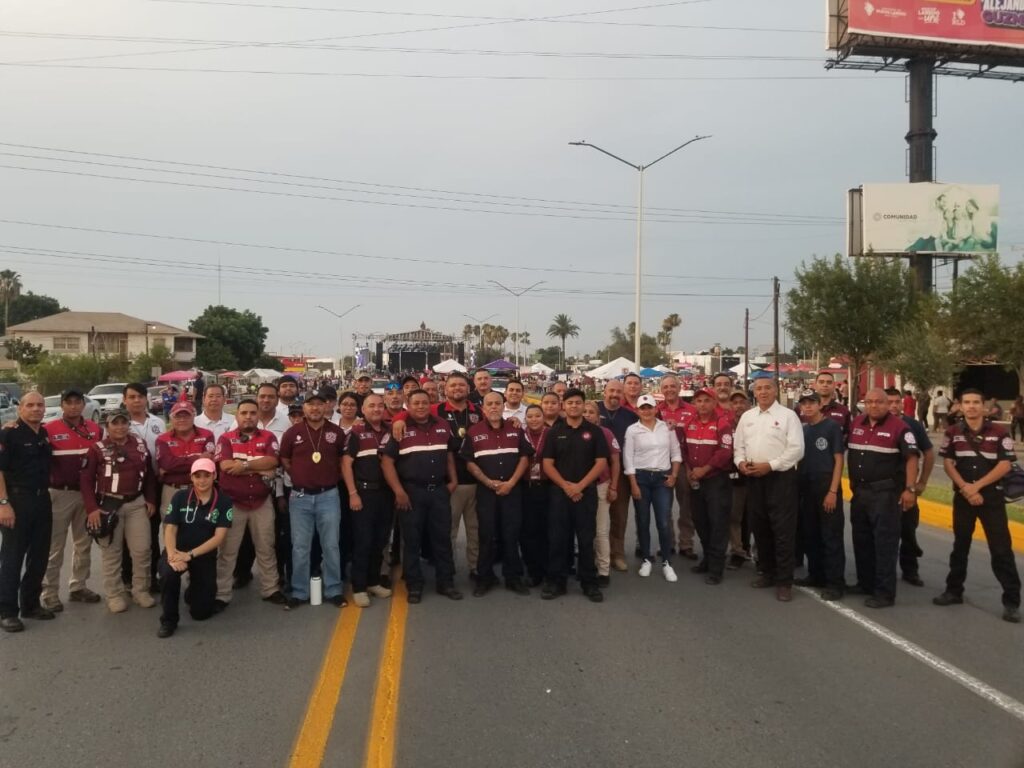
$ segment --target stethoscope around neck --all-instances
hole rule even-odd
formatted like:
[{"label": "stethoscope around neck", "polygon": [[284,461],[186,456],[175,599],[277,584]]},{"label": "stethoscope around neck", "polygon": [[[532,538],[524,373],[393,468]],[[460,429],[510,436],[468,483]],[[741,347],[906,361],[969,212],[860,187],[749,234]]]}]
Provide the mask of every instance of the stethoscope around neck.
[{"label": "stethoscope around neck", "polygon": [[[194,523],[198,512],[202,505],[193,485],[186,500],[185,511],[185,522],[189,524]],[[211,489],[212,493],[210,501],[210,509],[215,508],[218,500],[218,492],[216,486]],[[196,508],[192,508],[191,503],[194,497],[197,503]]]}]

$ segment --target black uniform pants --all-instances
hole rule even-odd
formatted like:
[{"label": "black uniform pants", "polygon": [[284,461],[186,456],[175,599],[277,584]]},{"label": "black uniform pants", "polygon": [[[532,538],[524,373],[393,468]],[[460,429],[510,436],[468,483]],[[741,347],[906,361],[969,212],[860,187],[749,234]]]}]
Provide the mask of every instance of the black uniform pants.
[{"label": "black uniform pants", "polygon": [[491,489],[478,485],[476,490],[479,548],[477,572],[479,584],[491,584],[495,582],[494,564],[499,558],[499,547],[501,547],[502,576],[507,584],[521,581],[523,576],[523,564],[520,556],[519,545],[522,528],[522,500],[520,488],[516,486],[506,496],[499,496]]},{"label": "black uniform pants", "polygon": [[454,586],[454,565],[451,541],[451,510],[449,493],[445,485],[425,486],[408,483],[402,485],[411,502],[411,508],[400,512],[403,547],[403,577],[410,592],[421,592],[425,583],[420,559],[421,539],[429,540],[434,564],[436,585],[438,589]]},{"label": "black uniform pants", "polygon": [[700,487],[691,489],[691,502],[695,528],[701,543],[704,558],[709,574],[721,577],[724,572],[726,550],[729,540],[733,490],[731,481],[727,474],[719,474],[700,480]]},{"label": "black uniform pants", "polygon": [[986,537],[990,554],[992,571],[1003,588],[1002,602],[1006,606],[1019,607],[1021,602],[1021,583],[1013,552],[1004,500],[998,495],[998,491],[985,489],[983,493],[984,505],[976,507],[972,506],[958,494],[953,500],[953,520],[954,544],[950,559],[950,569],[947,579],[947,592],[962,596],[967,570],[968,557],[976,524],[980,521]]},{"label": "black uniform pants", "polygon": [[384,549],[390,537],[394,511],[393,496],[389,489],[364,489],[359,491],[362,509],[349,511],[352,533],[352,561],[351,578],[353,591],[357,593],[366,591],[369,586],[376,586],[380,584],[381,568]]},{"label": "black uniform pants", "polygon": [[539,581],[543,579],[547,571],[548,553],[549,549],[547,527],[550,483],[546,481],[528,481],[523,483],[521,496],[522,504],[522,520],[521,537],[522,555],[526,572],[532,580]]},{"label": "black uniform pants", "polygon": [[823,505],[832,483],[832,473],[801,474],[798,485],[799,489],[800,530],[803,537],[803,546],[807,559],[809,579],[817,586],[825,586],[841,590],[845,588],[845,559],[843,498],[840,494],[836,494],[836,508],[831,512],[826,512]]},{"label": "black uniform pants", "polygon": [[592,484],[584,490],[581,501],[572,502],[558,486],[551,485],[549,489],[548,524],[548,540],[549,544],[547,580],[556,586],[565,587],[567,581],[572,540],[575,534],[577,549],[577,573],[584,589],[597,585],[597,574],[594,556],[594,539],[596,535],[596,521],[598,500],[596,486]]},{"label": "black uniform pants", "polygon": [[901,572],[906,576],[919,576],[918,558],[924,555],[918,543],[916,536],[920,518],[920,509],[916,502],[913,507],[902,512],[901,523],[899,553],[899,563]]},{"label": "black uniform pants", "polygon": [[187,571],[179,573],[169,566],[165,551],[161,556],[159,563],[159,573],[162,585],[161,596],[162,614],[160,618],[161,624],[177,625],[180,619],[179,604],[182,576],[187,572],[189,576],[189,586],[186,592],[186,599],[191,617],[198,622],[208,619],[213,615],[217,588],[217,551],[199,556],[188,563]]},{"label": "black uniform pants", "polygon": [[48,560],[52,527],[52,510],[50,497],[47,489],[42,489],[41,493],[9,487],[9,501],[14,510],[15,522],[13,528],[0,528],[0,618],[16,617],[19,612],[19,596],[21,611],[31,611],[40,607],[40,597]]},{"label": "black uniform pants", "polygon": [[902,513],[899,503],[899,490],[894,482],[890,488],[874,489],[863,487],[855,487],[851,504],[851,524],[857,579],[858,585],[866,592],[885,599],[895,599],[897,565]]},{"label": "black uniform pants", "polygon": [[757,559],[759,570],[779,586],[790,586],[793,580],[795,543],[797,520],[797,471],[793,469],[783,472],[772,472],[762,477],[747,477],[747,503],[758,555]]}]

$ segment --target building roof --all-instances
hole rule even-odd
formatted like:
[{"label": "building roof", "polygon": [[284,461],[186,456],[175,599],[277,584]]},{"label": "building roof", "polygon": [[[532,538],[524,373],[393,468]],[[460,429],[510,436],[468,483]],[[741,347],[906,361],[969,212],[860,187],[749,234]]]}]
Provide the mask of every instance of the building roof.
[{"label": "building roof", "polygon": [[155,335],[169,335],[188,338],[203,338],[201,335],[156,321],[148,321],[121,313],[99,312],[67,311],[8,327],[9,335],[27,332],[112,333],[128,334],[133,333],[144,334],[148,325],[149,333]]}]

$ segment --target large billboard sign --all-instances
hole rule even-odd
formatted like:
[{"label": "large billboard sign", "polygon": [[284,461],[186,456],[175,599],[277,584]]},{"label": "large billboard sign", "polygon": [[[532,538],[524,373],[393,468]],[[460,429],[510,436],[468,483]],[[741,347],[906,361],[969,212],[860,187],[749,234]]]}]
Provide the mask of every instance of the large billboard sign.
[{"label": "large billboard sign", "polygon": [[869,55],[905,54],[909,51],[927,50],[935,54],[956,53],[963,57],[984,59],[987,55],[1015,60],[1024,54],[1024,0],[829,0],[829,47]]},{"label": "large billboard sign", "polygon": [[849,0],[849,32],[888,38],[905,38],[917,40],[932,40],[960,45],[1003,46],[1024,49],[1024,0]]},{"label": "large billboard sign", "polygon": [[998,243],[999,187],[992,185],[914,183],[910,184],[866,184],[858,190],[852,190],[849,202],[850,232],[849,255],[876,254],[944,254],[974,256],[997,252]]}]

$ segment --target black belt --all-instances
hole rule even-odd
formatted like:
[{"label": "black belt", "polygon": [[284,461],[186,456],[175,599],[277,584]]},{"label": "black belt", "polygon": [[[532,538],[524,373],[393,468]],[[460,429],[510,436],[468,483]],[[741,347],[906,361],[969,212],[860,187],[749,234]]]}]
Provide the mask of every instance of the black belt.
[{"label": "black belt", "polygon": [[884,480],[866,482],[856,482],[851,484],[854,491],[861,489],[882,491],[887,490],[897,490],[897,485],[895,481],[890,479],[886,479]]},{"label": "black belt", "polygon": [[53,490],[66,491],[80,491],[80,486],[76,485],[68,484],[63,484],[61,485],[52,485],[49,487]]},{"label": "black belt", "polygon": [[431,483],[416,481],[404,481],[409,485],[425,490],[430,491],[442,488],[446,488],[446,483],[442,482],[435,482]]},{"label": "black belt", "polygon": [[365,482],[361,481],[356,481],[355,484],[358,489],[363,490],[369,490],[374,491],[381,490],[382,487],[380,483]]},{"label": "black belt", "polygon": [[301,495],[318,495],[328,491],[337,489],[337,485],[328,485],[330,486],[316,487],[307,487],[293,486],[292,491]]},{"label": "black belt", "polygon": [[528,486],[532,488],[535,487],[541,487],[549,485],[551,481],[543,480],[530,479],[528,482]]},{"label": "black belt", "polygon": [[103,497],[112,498],[122,501],[124,503],[128,503],[138,498],[142,495],[142,491],[129,495],[125,495],[109,493],[105,493],[101,494]]},{"label": "black belt", "polygon": [[166,483],[163,485],[179,490],[186,489],[191,487],[191,483],[178,484],[172,483]]},{"label": "black belt", "polygon": [[48,492],[47,487],[39,488],[32,488],[21,486],[13,486],[8,488],[8,495],[25,495],[40,496]]}]

